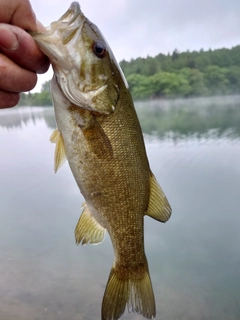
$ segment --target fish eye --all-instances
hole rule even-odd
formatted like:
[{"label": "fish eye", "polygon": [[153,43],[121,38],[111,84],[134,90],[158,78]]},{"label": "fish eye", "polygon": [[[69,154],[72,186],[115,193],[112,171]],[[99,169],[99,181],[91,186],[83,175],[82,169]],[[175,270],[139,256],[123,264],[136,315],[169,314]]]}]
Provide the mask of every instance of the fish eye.
[{"label": "fish eye", "polygon": [[106,48],[105,44],[101,41],[96,41],[93,45],[93,50],[95,54],[98,58],[103,58],[106,54]]}]

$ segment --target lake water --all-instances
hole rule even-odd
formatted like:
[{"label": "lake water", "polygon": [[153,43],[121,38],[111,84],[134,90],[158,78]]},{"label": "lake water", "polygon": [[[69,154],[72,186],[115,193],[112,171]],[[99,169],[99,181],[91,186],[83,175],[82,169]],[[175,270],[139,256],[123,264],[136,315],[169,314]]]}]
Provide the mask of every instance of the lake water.
[{"label": "lake water", "polygon": [[[144,134],[148,154],[151,167],[166,194],[173,209],[172,217],[165,225],[145,217],[145,237],[146,251],[155,294],[157,309],[157,319],[172,320],[240,320],[240,96],[222,98],[160,101],[136,103]],[[102,298],[113,259],[113,254],[109,236],[100,246],[75,246],[74,229],[80,215],[82,198],[66,163],[55,176],[53,172],[53,158],[54,146],[49,141],[49,137],[55,127],[52,108],[27,107],[4,110],[0,110],[0,264],[0,320],[91,320],[100,319]],[[143,319],[139,315],[125,313],[121,320],[132,320]]]}]

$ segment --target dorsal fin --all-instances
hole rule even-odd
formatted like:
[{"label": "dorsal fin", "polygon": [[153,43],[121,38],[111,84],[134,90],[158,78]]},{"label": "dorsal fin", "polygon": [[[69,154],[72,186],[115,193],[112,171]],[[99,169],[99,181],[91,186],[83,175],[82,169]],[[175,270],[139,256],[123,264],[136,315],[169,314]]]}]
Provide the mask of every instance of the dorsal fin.
[{"label": "dorsal fin", "polygon": [[157,220],[162,222],[166,222],[170,217],[171,215],[171,211],[172,211],[169,203],[164,193],[161,188],[152,172],[150,170],[150,193],[149,202],[146,214],[151,217]]},{"label": "dorsal fin", "polygon": [[64,143],[61,132],[57,129],[55,129],[50,137],[50,141],[53,143],[56,143],[54,158],[54,172],[56,173],[61,166],[65,163],[66,159],[66,155],[64,145]]}]

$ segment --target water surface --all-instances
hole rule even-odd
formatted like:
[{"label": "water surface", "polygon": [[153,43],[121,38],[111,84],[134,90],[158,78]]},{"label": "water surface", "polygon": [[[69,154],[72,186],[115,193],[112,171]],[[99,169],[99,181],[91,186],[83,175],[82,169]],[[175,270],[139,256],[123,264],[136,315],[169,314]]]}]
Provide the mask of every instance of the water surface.
[{"label": "water surface", "polygon": [[[240,194],[240,96],[224,98],[143,102],[136,105],[143,129],[147,150],[151,167],[171,203],[173,211],[171,218],[165,225],[145,217],[145,243],[157,306],[157,319],[172,320],[188,319],[201,320],[240,320]],[[54,146],[48,140],[55,126],[52,108],[35,108],[0,109],[0,196],[0,320],[89,320],[100,319],[102,298],[113,259],[113,254],[109,236],[100,246],[76,246],[73,232],[81,211],[82,197],[66,163],[55,176],[53,172],[53,158]],[[142,316],[127,313],[121,319],[142,319]]]}]

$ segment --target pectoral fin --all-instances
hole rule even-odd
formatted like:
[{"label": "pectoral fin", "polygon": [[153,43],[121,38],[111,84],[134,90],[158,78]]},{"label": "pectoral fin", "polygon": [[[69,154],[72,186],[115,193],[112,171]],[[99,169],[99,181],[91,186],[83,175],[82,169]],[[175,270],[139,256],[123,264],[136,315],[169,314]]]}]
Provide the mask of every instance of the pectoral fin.
[{"label": "pectoral fin", "polygon": [[113,156],[113,149],[110,141],[108,137],[101,126],[98,122],[94,117],[92,117],[91,122],[91,126],[82,129],[83,134],[86,139],[88,142],[89,148],[91,148],[92,152],[99,158],[112,158]]},{"label": "pectoral fin", "polygon": [[52,134],[50,138],[50,140],[52,143],[56,143],[56,145],[54,157],[54,172],[56,173],[61,166],[65,163],[66,159],[66,155],[64,146],[64,142],[60,131],[56,129],[55,129]]},{"label": "pectoral fin", "polygon": [[82,242],[82,245],[89,243],[93,244],[97,244],[102,242],[104,240],[105,232],[106,230],[95,220],[90,211],[86,203],[83,204],[84,209],[83,212],[80,217],[75,229],[75,235],[76,243],[79,244]]},{"label": "pectoral fin", "polygon": [[169,203],[164,193],[161,188],[152,172],[150,172],[150,195],[149,202],[146,214],[151,217],[157,220],[162,222],[166,222],[170,217],[171,215],[171,211],[172,211]]}]

